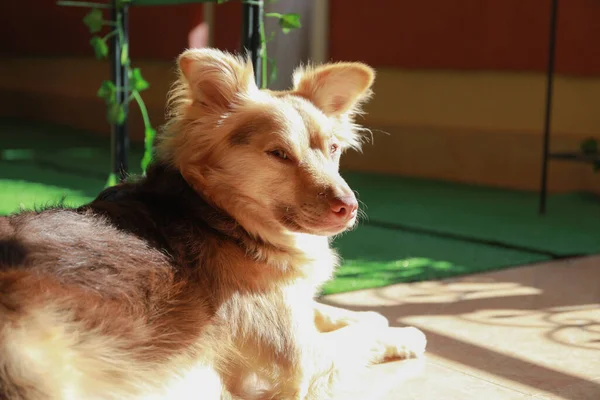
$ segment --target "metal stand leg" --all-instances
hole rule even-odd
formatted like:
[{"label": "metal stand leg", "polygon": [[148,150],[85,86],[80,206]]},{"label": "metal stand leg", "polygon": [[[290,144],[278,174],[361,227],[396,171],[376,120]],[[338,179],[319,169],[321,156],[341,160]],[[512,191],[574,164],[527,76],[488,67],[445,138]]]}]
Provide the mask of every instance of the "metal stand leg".
[{"label": "metal stand leg", "polygon": [[555,59],[556,25],[557,18],[558,0],[551,0],[551,12],[548,55],[547,72],[547,87],[545,113],[543,147],[543,152],[540,195],[539,202],[539,214],[546,214],[548,167],[549,149],[552,109],[553,86]]},{"label": "metal stand leg", "polygon": [[260,53],[261,47],[261,34],[260,29],[263,18],[264,8],[263,0],[243,3],[243,20],[242,43],[242,51],[248,51],[252,61],[257,86],[261,88],[262,79],[268,79],[262,76],[262,61]]},{"label": "metal stand leg", "polygon": [[[123,105],[126,117],[124,122],[121,124],[114,123],[112,127],[111,143],[112,151],[112,171],[122,183],[126,179],[128,168],[128,152],[129,148],[128,125],[128,75],[126,66],[121,65],[121,48],[118,35],[114,35],[111,39],[111,77],[116,87],[123,87],[122,91],[117,92],[116,96],[118,103]],[[122,29],[124,42],[128,44],[128,5],[122,6],[119,19],[119,11],[117,7],[117,0],[112,0],[111,20],[121,25]]]}]

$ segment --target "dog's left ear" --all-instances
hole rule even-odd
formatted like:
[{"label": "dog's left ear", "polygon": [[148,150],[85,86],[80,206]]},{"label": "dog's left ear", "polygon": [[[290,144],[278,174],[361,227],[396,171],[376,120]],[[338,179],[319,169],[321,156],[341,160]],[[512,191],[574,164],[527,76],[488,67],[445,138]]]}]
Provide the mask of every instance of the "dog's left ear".
[{"label": "dog's left ear", "polygon": [[375,71],[370,67],[361,63],[335,63],[313,68],[301,68],[295,71],[293,79],[295,92],[309,100],[327,115],[334,116],[357,112],[361,103],[369,98],[371,94],[371,89],[375,76]]},{"label": "dog's left ear", "polygon": [[189,87],[191,96],[199,104],[210,110],[221,112],[228,109],[239,100],[241,95],[247,94],[258,89],[255,83],[252,65],[249,61],[218,50],[206,48],[188,50],[179,56],[178,63],[182,77]]}]

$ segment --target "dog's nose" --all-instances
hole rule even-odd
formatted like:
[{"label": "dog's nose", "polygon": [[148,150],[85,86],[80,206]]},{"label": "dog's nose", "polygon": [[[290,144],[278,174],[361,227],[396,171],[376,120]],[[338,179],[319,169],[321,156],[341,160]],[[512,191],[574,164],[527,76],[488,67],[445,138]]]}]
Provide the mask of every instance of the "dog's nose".
[{"label": "dog's nose", "polygon": [[338,218],[343,219],[349,219],[355,216],[358,209],[358,203],[354,195],[350,194],[351,195],[347,195],[336,197],[330,200],[330,204],[331,210]]}]

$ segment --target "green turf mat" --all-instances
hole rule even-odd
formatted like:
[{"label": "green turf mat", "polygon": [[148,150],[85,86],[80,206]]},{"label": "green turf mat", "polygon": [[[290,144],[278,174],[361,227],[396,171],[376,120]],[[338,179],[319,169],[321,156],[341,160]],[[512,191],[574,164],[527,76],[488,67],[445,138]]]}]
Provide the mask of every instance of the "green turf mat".
[{"label": "green turf mat", "polygon": [[559,255],[590,254],[600,252],[600,198],[591,194],[574,193],[549,196],[547,216],[540,216],[537,212],[538,197],[536,193],[496,189],[417,179],[358,173],[346,173],[345,177],[350,185],[359,192],[361,200],[366,203],[369,220],[400,224],[440,232],[451,233],[483,240],[491,240]]},{"label": "green turf mat", "polygon": [[336,274],[336,278],[324,287],[324,293],[328,294],[354,290],[384,286],[395,283],[438,279],[492,270],[518,265],[528,264],[548,260],[547,256],[514,250],[421,234],[412,233],[361,225],[357,230],[345,234],[334,242],[334,246],[338,249],[343,257],[343,263]]},{"label": "green turf mat", "polygon": [[[73,174],[106,180],[110,169],[110,138],[98,136],[70,128],[38,123],[4,120],[0,124],[0,160],[35,163],[44,167],[53,167]],[[142,146],[137,143],[132,143],[130,147],[129,159],[131,174],[137,174],[141,172],[140,163],[143,151]]]},{"label": "green turf mat", "polygon": [[97,193],[103,189],[104,185],[103,181],[82,177],[75,175],[58,172],[35,165],[19,162],[0,161],[0,216],[24,209],[31,209],[58,203],[63,200],[65,205],[70,205],[74,206],[82,204],[94,198]]}]

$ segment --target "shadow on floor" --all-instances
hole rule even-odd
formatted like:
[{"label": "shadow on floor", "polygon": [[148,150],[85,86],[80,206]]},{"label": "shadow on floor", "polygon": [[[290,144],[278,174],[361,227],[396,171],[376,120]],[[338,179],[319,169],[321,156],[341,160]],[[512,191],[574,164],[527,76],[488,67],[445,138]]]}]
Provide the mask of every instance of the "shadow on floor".
[{"label": "shadow on floor", "polygon": [[[596,398],[592,394],[600,395],[600,363],[593,364],[600,358],[600,259],[592,257],[573,261],[502,271],[483,275],[437,282],[427,282],[377,289],[365,293],[359,292],[331,296],[324,299],[324,303],[359,311],[376,311],[388,317],[392,325],[401,326],[408,322],[421,328],[429,338],[429,352],[442,359],[461,364],[472,370],[524,385],[535,391],[551,393],[565,399],[577,400]],[[495,331],[510,332],[505,338],[499,337]],[[524,346],[530,348],[524,354],[517,352]],[[511,347],[511,340],[521,341]],[[571,264],[578,264],[577,268],[572,268]]]}]

